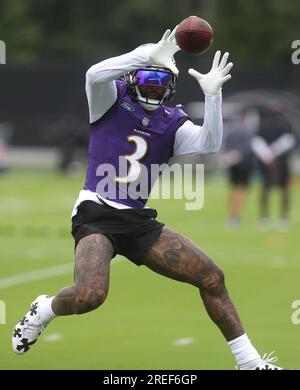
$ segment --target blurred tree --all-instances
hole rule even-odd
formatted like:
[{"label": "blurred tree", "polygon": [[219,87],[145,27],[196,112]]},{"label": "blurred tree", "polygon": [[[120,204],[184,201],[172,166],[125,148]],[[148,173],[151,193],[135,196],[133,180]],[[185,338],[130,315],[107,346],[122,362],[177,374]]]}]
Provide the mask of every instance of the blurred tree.
[{"label": "blurred tree", "polygon": [[299,0],[290,0],[286,1],[278,0],[253,0],[249,1],[241,0],[231,0],[229,1],[219,1],[216,17],[216,30],[217,42],[221,48],[225,48],[230,51],[234,58],[241,62],[248,62],[251,64],[259,62],[278,63],[291,63],[291,42],[299,37],[298,19],[300,14],[300,4]]},{"label": "blurred tree", "polygon": [[42,21],[41,26],[43,38],[43,44],[40,48],[40,58],[48,59],[64,60],[68,58],[89,60],[118,54],[134,48],[142,43],[156,41],[160,38],[165,29],[175,25],[188,14],[199,12],[199,0],[193,0],[182,2],[182,0],[154,0],[150,1],[132,0],[120,0],[112,2],[111,0],[88,0],[84,1],[78,0],[30,0],[32,5],[32,15],[37,20]]},{"label": "blurred tree", "polygon": [[166,28],[174,26],[188,15],[196,14],[209,19],[215,30],[215,48],[230,50],[235,60],[242,62],[272,61],[281,62],[290,61],[291,41],[299,38],[297,20],[300,13],[300,0],[253,0],[249,1],[241,0],[150,0],[84,0],[0,0],[0,38],[6,42],[8,63],[50,62],[88,62],[124,52],[146,42],[154,42],[158,40]]},{"label": "blurred tree", "polygon": [[1,0],[0,5],[0,39],[6,42],[7,52],[7,62],[17,62],[22,63],[33,62],[39,59],[38,51],[38,47],[40,43],[40,27],[39,29],[40,22],[35,20],[32,16],[30,6],[30,1],[18,0]]}]

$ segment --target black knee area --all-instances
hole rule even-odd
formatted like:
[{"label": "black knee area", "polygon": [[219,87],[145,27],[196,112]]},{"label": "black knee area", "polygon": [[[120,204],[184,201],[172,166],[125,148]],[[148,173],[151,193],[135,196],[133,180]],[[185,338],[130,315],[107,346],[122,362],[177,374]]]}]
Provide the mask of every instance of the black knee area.
[{"label": "black knee area", "polygon": [[106,291],[102,289],[94,289],[94,288],[78,286],[76,289],[76,297],[75,302],[76,310],[76,314],[81,314],[94,310],[103,304],[107,296],[107,291]]}]

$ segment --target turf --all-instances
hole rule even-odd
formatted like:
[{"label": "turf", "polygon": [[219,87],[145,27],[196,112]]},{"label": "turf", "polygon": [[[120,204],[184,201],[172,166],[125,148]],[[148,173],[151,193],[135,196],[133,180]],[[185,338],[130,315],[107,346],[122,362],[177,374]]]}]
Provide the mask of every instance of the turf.
[{"label": "turf", "polygon": [[[55,294],[60,288],[72,284],[73,241],[69,233],[69,223],[71,210],[83,180],[67,178],[55,173],[43,171],[32,172],[20,171],[0,176],[0,280],[24,272],[70,263],[70,273],[0,289],[0,299],[6,303],[7,311],[6,325],[0,325],[0,369],[233,369],[235,364],[227,345],[219,331],[209,319],[195,288],[165,278],[155,274],[143,267],[136,267],[127,260],[116,262],[112,265],[109,297],[101,309],[86,315],[60,318],[50,324],[42,338],[27,355],[17,356],[11,351],[11,334],[13,326],[24,314],[30,302],[40,293]],[[236,304],[248,333],[260,352],[276,350],[282,366],[298,368],[300,364],[298,339],[300,326],[291,323],[292,302],[300,297],[299,281],[300,273],[299,243],[300,231],[300,202],[297,185],[293,186],[292,228],[283,234],[274,229],[268,232],[260,232],[257,222],[257,205],[258,183],[252,188],[244,214],[244,225],[238,231],[231,231],[225,228],[227,187],[222,178],[206,180],[204,209],[197,211],[184,211],[184,201],[173,200],[151,201],[150,205],[159,210],[159,220],[189,236],[224,269],[228,288]],[[175,346],[173,341],[187,337],[193,338],[193,342],[183,346]],[[276,217],[277,199],[275,195],[272,203],[273,213]],[[45,336],[51,336],[59,339],[50,341]]]}]

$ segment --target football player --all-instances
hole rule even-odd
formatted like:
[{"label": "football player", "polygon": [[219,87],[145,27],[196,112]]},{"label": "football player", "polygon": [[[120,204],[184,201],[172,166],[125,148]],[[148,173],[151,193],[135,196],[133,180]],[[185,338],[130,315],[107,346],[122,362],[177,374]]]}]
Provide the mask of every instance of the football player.
[{"label": "football player", "polygon": [[[16,326],[13,335],[13,351],[22,355],[31,348],[50,321],[59,316],[86,313],[99,307],[106,299],[109,287],[109,273],[111,260],[117,254],[123,255],[136,264],[143,265],[164,276],[193,285],[198,289],[209,316],[222,332],[232,351],[240,369],[280,369],[271,364],[276,359],[270,356],[261,357],[251,343],[245,331],[225,286],[223,271],[197,245],[181,234],[165,226],[156,220],[157,210],[144,207],[147,200],[147,195],[134,196],[127,190],[145,171],[150,172],[152,164],[164,164],[173,156],[194,153],[215,153],[220,149],[223,130],[221,108],[222,95],[221,90],[223,84],[231,78],[229,72],[233,64],[227,62],[229,54],[225,53],[222,57],[219,50],[215,54],[211,70],[206,74],[202,74],[193,69],[189,69],[189,74],[196,79],[205,95],[205,113],[203,126],[195,125],[180,107],[168,107],[164,105],[174,96],[178,70],[173,56],[179,49],[175,39],[175,30],[167,30],[158,43],[141,46],[129,53],[103,61],[91,67],[86,74],[86,92],[89,106],[90,124],[89,159],[85,184],[74,207],[72,219],[72,231],[75,241],[75,285],[63,288],[55,297],[41,295],[33,301],[30,309]],[[119,157],[125,156],[127,172],[120,172]],[[116,176],[106,175],[102,167],[108,165],[116,171]],[[151,185],[155,178],[150,177]]]},{"label": "football player", "polygon": [[251,141],[251,146],[258,160],[258,167],[262,177],[262,185],[260,199],[260,206],[261,226],[263,230],[271,228],[271,220],[269,217],[269,208],[270,194],[272,187],[278,187],[280,191],[281,203],[281,213],[278,222],[278,229],[284,231],[289,228],[290,223],[289,219],[290,197],[290,179],[289,158],[297,143],[297,140],[292,130],[290,125],[284,117],[279,106],[270,103],[261,109],[261,116],[259,129]]}]

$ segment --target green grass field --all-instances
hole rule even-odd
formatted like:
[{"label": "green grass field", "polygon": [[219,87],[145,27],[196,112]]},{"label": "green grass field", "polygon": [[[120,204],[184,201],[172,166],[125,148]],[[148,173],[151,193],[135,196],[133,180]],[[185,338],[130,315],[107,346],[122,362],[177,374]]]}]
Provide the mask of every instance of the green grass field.
[{"label": "green grass field", "polygon": [[[235,365],[232,355],[219,331],[209,319],[203,307],[197,290],[193,287],[170,280],[155,274],[144,267],[137,267],[126,260],[112,263],[110,294],[103,307],[86,315],[60,318],[51,323],[39,341],[27,355],[17,356],[11,351],[11,333],[14,325],[25,313],[31,301],[40,293],[55,294],[60,288],[72,284],[73,238],[68,234],[71,209],[84,179],[72,179],[63,177],[56,173],[23,171],[0,176],[0,299],[7,304],[6,325],[0,325],[0,369],[233,369]],[[160,220],[190,237],[224,269],[228,287],[240,313],[250,338],[261,353],[275,351],[283,366],[296,368],[300,366],[299,326],[291,324],[292,301],[300,298],[300,262],[299,249],[300,227],[300,206],[299,187],[293,186],[292,227],[289,232],[281,233],[275,230],[260,232],[257,222],[257,184],[251,191],[245,211],[243,227],[237,231],[230,231],[225,228],[227,187],[221,179],[213,179],[206,182],[204,210],[189,212],[184,210],[183,201],[151,201],[150,205],[158,209]],[[44,275],[43,279],[27,282],[22,279],[22,273],[55,267],[66,263],[62,275]],[[193,342],[183,346],[174,346],[174,340],[193,337]],[[15,285],[3,286],[5,279],[20,274],[15,280]],[[276,215],[276,195],[273,196],[273,210]]]}]

